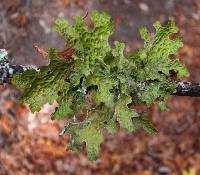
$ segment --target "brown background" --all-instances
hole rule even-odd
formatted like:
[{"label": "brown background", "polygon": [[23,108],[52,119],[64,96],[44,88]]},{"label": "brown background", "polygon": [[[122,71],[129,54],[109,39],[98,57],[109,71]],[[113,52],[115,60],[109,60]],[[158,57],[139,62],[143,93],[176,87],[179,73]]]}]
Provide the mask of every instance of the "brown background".
[{"label": "brown background", "polygon": [[[157,106],[152,107],[150,116],[155,124],[159,131],[156,135],[150,136],[141,131],[134,134],[129,134],[124,131],[120,132],[113,138],[106,137],[104,142],[101,146],[101,157],[95,162],[89,162],[85,156],[66,151],[68,137],[65,135],[60,137],[59,133],[62,129],[64,121],[50,121],[50,115],[54,107],[47,105],[44,106],[39,114],[31,114],[26,106],[20,106],[17,101],[20,92],[10,86],[0,87],[0,175],[65,175],[72,174],[91,175],[96,174],[100,175],[121,174],[126,175],[130,174],[149,175],[181,174],[183,170],[195,169],[200,175],[200,99],[189,97],[171,97],[168,102],[170,112],[161,112]],[[173,18],[180,29],[180,34],[184,42],[184,46],[179,53],[182,62],[186,64],[191,74],[187,80],[194,82],[200,82],[200,0],[31,0],[0,0],[0,48],[5,48],[9,51],[10,57],[10,61],[19,64],[34,64],[38,66],[46,63],[33,49],[32,46],[35,42],[42,47],[47,48],[53,46],[59,49],[64,48],[64,42],[55,34],[51,34],[51,27],[55,19],[59,16],[63,16],[68,20],[72,21],[73,15],[84,15],[87,10],[89,13],[94,9],[109,12],[116,25],[116,33],[112,36],[111,41],[118,40],[125,42],[127,51],[142,47],[142,43],[137,32],[139,27],[145,25],[153,32],[152,24],[155,20],[159,20],[164,24],[169,18]]]}]

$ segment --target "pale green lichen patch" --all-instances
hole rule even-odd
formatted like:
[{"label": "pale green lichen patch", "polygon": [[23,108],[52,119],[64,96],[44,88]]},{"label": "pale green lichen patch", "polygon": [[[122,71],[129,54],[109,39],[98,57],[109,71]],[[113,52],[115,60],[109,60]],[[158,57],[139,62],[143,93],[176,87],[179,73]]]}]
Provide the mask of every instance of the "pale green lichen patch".
[{"label": "pale green lichen patch", "polygon": [[[135,131],[141,128],[150,133],[154,133],[156,130],[148,119],[142,114],[128,107],[128,104],[136,105],[140,104],[150,106],[156,103],[163,109],[166,109],[165,103],[170,94],[174,92],[175,88],[175,84],[170,78],[171,74],[175,72],[177,80],[188,75],[187,69],[178,60],[176,54],[178,49],[183,45],[180,38],[171,39],[171,35],[179,31],[172,20],[164,27],[158,21],[154,25],[156,32],[153,38],[150,35],[149,31],[144,27],[140,29],[141,36],[144,41],[144,48],[134,52],[130,52],[127,57],[124,55],[125,43],[116,42],[113,49],[108,42],[110,36],[114,31],[114,25],[110,20],[110,16],[106,13],[100,13],[96,11],[92,13],[93,29],[89,30],[87,24],[83,18],[79,16],[75,18],[74,24],[70,24],[62,18],[56,20],[53,30],[66,39],[67,46],[75,48],[75,52],[70,60],[67,61],[58,57],[56,50],[52,49],[49,50],[49,64],[40,68],[39,72],[32,70],[15,74],[12,80],[13,84],[24,91],[20,101],[29,104],[32,111],[39,111],[42,105],[46,103],[51,103],[55,100],[60,104],[52,115],[52,119],[62,119],[67,116],[70,120],[69,124],[65,129],[71,136],[70,149],[80,152],[84,142],[86,143],[88,158],[95,159],[98,157],[100,145],[103,140],[102,129],[106,129],[113,134],[116,132],[116,121],[121,127],[130,131]],[[174,54],[176,59],[171,59]],[[84,111],[88,111],[86,116]],[[83,117],[80,122],[81,115]]]}]

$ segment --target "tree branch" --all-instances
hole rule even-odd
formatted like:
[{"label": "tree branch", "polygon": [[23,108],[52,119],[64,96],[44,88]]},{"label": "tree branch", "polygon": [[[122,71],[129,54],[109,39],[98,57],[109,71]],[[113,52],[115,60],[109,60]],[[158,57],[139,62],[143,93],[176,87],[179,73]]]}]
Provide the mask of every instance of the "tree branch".
[{"label": "tree branch", "polygon": [[178,82],[176,85],[176,92],[173,94],[171,95],[184,96],[199,97],[200,97],[200,84],[196,83],[186,82]]},{"label": "tree branch", "polygon": [[[10,64],[7,58],[7,53],[4,49],[0,49],[0,84],[9,83],[11,79],[13,74],[17,72],[24,72],[24,71],[33,69],[37,71],[39,71],[39,69],[34,66],[28,66],[18,65],[20,66]],[[176,91],[171,95],[182,96],[199,97],[200,97],[200,84],[196,83],[186,82],[177,82],[176,85]]]},{"label": "tree branch", "polygon": [[10,81],[14,73],[19,72],[23,72],[27,70],[34,70],[38,71],[40,70],[36,67],[31,65],[24,66],[22,65],[18,65],[10,64],[7,57],[8,54],[6,50],[4,49],[0,49],[0,84],[9,83],[10,83]]}]

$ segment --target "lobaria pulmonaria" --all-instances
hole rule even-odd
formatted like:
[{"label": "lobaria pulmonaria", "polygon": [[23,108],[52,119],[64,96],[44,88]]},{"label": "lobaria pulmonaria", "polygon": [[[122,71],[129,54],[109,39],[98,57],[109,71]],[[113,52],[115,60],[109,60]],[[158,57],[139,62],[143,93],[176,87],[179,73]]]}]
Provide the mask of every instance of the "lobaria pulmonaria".
[{"label": "lobaria pulmonaria", "polygon": [[[70,53],[70,59],[63,59],[56,49],[52,48],[48,49],[48,58],[49,62],[47,66],[40,67],[40,71],[32,70],[28,70],[23,73],[15,73],[12,79],[12,83],[23,91],[20,101],[29,105],[32,112],[40,111],[41,107],[47,103],[52,104],[55,99],[58,102],[59,106],[52,115],[52,119],[62,119],[66,117],[70,120],[66,127],[66,132],[70,134],[71,138],[69,149],[81,152],[84,146],[84,141],[86,144],[88,157],[93,160],[98,158],[100,145],[103,140],[102,129],[106,128],[113,135],[117,131],[116,122],[123,128],[132,132],[142,128],[149,133],[153,133],[157,131],[144,113],[139,113],[134,110],[134,105],[145,105],[149,107],[155,103],[159,105],[161,109],[166,110],[166,101],[170,94],[174,93],[175,87],[174,80],[178,80],[188,75],[188,72],[184,65],[180,63],[177,57],[177,50],[183,46],[182,42],[180,38],[171,39],[171,35],[178,32],[178,30],[173,21],[169,21],[164,27],[158,22],[154,22],[155,34],[152,38],[149,32],[144,26],[140,30],[140,34],[144,42],[144,47],[136,51],[132,51],[126,55],[124,54],[125,44],[118,41],[114,42],[114,48],[111,47],[108,41],[114,30],[113,22],[110,21],[110,16],[106,13],[101,13],[97,11],[92,12],[93,29],[89,28],[84,18],[80,16],[75,16],[73,25],[69,23],[62,18],[56,20],[53,30],[61,35],[66,41],[66,46],[74,51]],[[173,73],[176,78],[171,79]],[[127,107],[131,104],[133,108]]]}]

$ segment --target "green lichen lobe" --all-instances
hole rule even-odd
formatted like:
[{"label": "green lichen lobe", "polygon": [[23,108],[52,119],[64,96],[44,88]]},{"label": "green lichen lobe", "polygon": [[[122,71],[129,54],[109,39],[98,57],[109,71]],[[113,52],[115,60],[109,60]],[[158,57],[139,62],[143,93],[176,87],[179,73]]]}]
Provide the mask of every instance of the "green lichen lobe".
[{"label": "green lichen lobe", "polygon": [[[12,79],[12,83],[17,87],[24,90],[20,100],[22,104],[28,103],[32,112],[39,111],[43,105],[47,103],[52,104],[55,99],[60,104],[52,115],[52,119],[61,119],[68,117],[69,123],[66,127],[66,131],[71,135],[70,149],[80,152],[82,150],[84,141],[86,144],[88,157],[93,160],[98,158],[100,145],[103,141],[102,129],[106,129],[113,134],[116,132],[116,123],[119,123],[120,127],[131,131],[135,131],[142,128],[149,133],[154,133],[156,130],[144,114],[138,113],[134,109],[130,109],[128,105],[143,105],[150,106],[157,103],[163,109],[167,109],[165,104],[167,99],[175,89],[174,81],[171,80],[172,73],[176,75],[177,80],[188,75],[188,72],[184,65],[179,62],[176,54],[178,49],[183,45],[180,38],[171,39],[171,35],[179,31],[172,20],[166,26],[162,26],[159,22],[153,23],[156,31],[154,37],[150,37],[150,32],[144,27],[140,29],[140,34],[144,42],[144,48],[130,53],[126,57],[124,54],[125,44],[117,41],[114,48],[111,47],[108,41],[114,30],[114,25],[110,20],[110,16],[106,13],[102,13],[95,11],[92,14],[93,28],[89,29],[88,25],[82,17],[78,16],[74,18],[74,24],[70,24],[62,18],[56,20],[53,30],[61,35],[66,41],[67,46],[75,48],[75,52],[69,61],[59,58],[55,49],[49,49],[49,64],[40,68],[40,72],[32,71],[27,71],[23,73],[16,73]],[[86,116],[83,111],[88,111]]]}]

